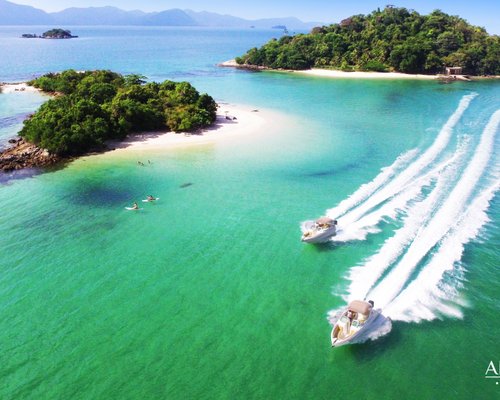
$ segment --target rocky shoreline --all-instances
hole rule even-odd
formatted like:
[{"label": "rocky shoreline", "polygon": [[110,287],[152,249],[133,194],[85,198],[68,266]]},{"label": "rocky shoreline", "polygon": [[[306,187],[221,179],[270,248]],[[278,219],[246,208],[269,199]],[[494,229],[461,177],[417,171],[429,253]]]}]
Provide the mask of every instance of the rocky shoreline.
[{"label": "rocky shoreline", "polygon": [[264,66],[253,65],[247,64],[238,64],[234,59],[217,64],[218,67],[225,67],[241,69],[254,71],[258,71],[271,70],[273,70],[269,68]]},{"label": "rocky shoreline", "polygon": [[64,160],[57,155],[51,154],[46,150],[42,149],[35,145],[27,142],[22,138],[9,139],[9,142],[12,146],[0,152],[0,171],[7,172],[28,168],[37,168],[51,166]]}]

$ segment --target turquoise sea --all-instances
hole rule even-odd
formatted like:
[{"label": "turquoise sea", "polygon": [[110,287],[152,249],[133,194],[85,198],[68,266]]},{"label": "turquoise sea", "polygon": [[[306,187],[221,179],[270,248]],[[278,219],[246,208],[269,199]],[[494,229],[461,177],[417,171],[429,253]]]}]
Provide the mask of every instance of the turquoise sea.
[{"label": "turquoise sea", "polygon": [[[0,81],[23,81],[50,71],[108,68],[123,73],[140,73],[152,80],[186,80],[221,102],[274,111],[283,123],[269,123],[264,132],[207,145],[120,157],[91,156],[41,174],[34,171],[0,177],[0,399],[468,399],[494,399],[500,395],[499,380],[484,377],[491,361],[497,366],[500,358],[499,322],[500,176],[500,80],[442,85],[433,81],[328,79],[273,72],[255,73],[216,67],[217,63],[231,58],[278,35],[279,31],[182,28],[73,27],[78,39],[55,41],[20,39],[21,33],[40,33],[50,27],[0,27]],[[335,349],[330,348],[330,316],[352,298],[366,297],[393,319],[392,331],[376,340]],[[0,94],[0,148],[21,128],[22,120],[46,99],[36,93]],[[300,223],[327,213],[339,219],[340,232],[333,242],[319,247],[300,243]],[[123,208],[153,192],[161,200],[147,205],[138,213]]]}]

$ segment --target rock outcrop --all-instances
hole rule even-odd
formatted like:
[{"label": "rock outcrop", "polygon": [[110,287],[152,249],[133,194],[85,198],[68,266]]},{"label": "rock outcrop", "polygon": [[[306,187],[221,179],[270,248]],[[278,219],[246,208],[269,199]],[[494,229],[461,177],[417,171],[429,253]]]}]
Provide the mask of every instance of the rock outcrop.
[{"label": "rock outcrop", "polygon": [[21,138],[17,138],[9,140],[9,143],[13,146],[1,152],[0,153],[0,170],[5,172],[27,168],[45,167],[63,161],[59,156],[51,154],[46,150],[40,148],[35,145],[25,141]]}]

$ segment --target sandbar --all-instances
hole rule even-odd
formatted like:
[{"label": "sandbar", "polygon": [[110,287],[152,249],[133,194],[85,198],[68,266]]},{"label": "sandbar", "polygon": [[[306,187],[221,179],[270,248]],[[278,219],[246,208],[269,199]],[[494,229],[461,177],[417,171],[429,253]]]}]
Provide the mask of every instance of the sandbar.
[{"label": "sandbar", "polygon": [[[127,155],[127,153],[148,152],[156,152],[181,147],[214,143],[233,138],[237,138],[247,135],[264,135],[273,126],[281,126],[285,124],[286,118],[281,113],[265,109],[256,109],[255,107],[218,102],[216,121],[208,128],[189,133],[177,133],[170,131],[143,132],[128,135],[123,141],[110,141],[106,143],[109,150],[103,153],[107,155]],[[38,89],[23,82],[17,83],[0,83],[2,93],[27,92],[42,92]]]},{"label": "sandbar", "polygon": [[29,85],[25,82],[9,83],[2,82],[1,84],[0,82],[0,92],[5,94],[9,93],[20,92],[42,92],[38,89],[34,87]]},{"label": "sandbar", "polygon": [[219,103],[216,121],[211,127],[196,132],[186,133],[177,133],[170,131],[146,132],[130,135],[122,141],[107,142],[108,147],[113,150],[105,153],[108,155],[115,154],[117,155],[135,152],[153,151],[155,152],[180,147],[214,143],[218,141],[250,134],[255,134],[263,131],[263,127],[272,119],[271,111],[256,109],[245,106],[222,103]]}]

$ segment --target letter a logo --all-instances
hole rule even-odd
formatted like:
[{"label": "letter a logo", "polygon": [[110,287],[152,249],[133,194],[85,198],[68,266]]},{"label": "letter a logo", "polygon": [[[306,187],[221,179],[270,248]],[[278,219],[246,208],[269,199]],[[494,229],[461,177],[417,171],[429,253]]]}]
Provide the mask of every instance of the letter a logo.
[{"label": "letter a logo", "polygon": [[485,375],[487,375],[491,372],[495,375],[499,375],[496,369],[495,370],[495,366],[493,362],[494,361],[490,361],[490,362],[487,369],[485,373]]}]

